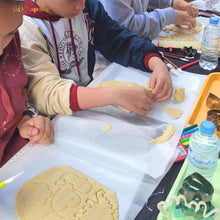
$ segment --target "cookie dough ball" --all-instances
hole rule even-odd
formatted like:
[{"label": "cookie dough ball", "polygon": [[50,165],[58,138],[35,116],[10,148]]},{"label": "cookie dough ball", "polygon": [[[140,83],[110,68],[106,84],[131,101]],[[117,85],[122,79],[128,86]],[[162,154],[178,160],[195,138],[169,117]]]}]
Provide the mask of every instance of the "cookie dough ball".
[{"label": "cookie dough ball", "polygon": [[175,92],[174,97],[177,102],[182,102],[185,98],[185,88],[179,87],[177,88],[176,88]]}]

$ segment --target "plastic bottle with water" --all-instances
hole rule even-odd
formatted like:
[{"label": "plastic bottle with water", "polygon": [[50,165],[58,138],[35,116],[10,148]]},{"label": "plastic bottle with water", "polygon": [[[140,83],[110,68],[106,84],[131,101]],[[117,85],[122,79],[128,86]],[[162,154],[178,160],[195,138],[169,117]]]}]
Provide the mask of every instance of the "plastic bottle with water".
[{"label": "plastic bottle with water", "polygon": [[211,70],[216,68],[218,64],[218,50],[220,31],[218,24],[219,24],[219,17],[211,17],[209,20],[209,24],[206,25],[203,31],[203,36],[201,46],[201,52],[199,64],[202,68],[207,70]]},{"label": "plastic bottle with water", "polygon": [[214,173],[216,169],[218,161],[219,153],[219,148],[220,142],[218,138],[215,133],[215,125],[213,122],[209,121],[202,121],[201,125],[200,126],[200,130],[196,131],[190,138],[189,149],[187,159],[187,176],[195,172],[197,172],[207,179],[211,184],[212,182]]}]

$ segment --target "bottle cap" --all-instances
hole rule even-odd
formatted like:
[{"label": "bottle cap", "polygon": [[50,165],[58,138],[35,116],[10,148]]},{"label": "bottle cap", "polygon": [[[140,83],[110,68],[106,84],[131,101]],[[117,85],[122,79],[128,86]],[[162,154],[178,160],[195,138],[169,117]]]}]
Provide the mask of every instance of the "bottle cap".
[{"label": "bottle cap", "polygon": [[215,131],[215,125],[212,121],[204,120],[206,121],[202,121],[200,125],[200,132],[206,135],[213,135]]},{"label": "bottle cap", "polygon": [[218,24],[219,22],[219,17],[212,17],[209,19],[209,23],[212,24]]}]

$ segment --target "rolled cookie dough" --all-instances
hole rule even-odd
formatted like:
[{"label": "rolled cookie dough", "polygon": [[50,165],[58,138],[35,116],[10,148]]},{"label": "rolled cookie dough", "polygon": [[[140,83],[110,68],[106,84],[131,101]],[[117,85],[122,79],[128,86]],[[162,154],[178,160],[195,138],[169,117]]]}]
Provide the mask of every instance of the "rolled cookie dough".
[{"label": "rolled cookie dough", "polygon": [[118,219],[118,210],[117,197],[115,193],[92,179],[75,170],[70,167],[62,165],[63,166],[54,167],[45,171],[23,184],[16,195],[15,202],[15,206],[16,214],[19,220],[92,220],[96,220],[100,219],[105,220],[114,220]]}]

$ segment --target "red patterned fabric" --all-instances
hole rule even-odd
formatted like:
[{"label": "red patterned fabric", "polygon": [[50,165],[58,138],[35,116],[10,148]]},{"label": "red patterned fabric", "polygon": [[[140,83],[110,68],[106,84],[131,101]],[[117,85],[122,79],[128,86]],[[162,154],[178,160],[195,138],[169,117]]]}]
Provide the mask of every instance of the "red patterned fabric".
[{"label": "red patterned fabric", "polygon": [[17,130],[17,126],[22,117],[22,114],[24,110],[26,100],[26,96],[24,88],[27,82],[27,78],[24,67],[21,60],[20,41],[18,31],[12,40],[9,44],[5,49],[3,54],[0,60],[0,167],[9,159],[20,149],[27,143],[27,140],[20,137]]}]

